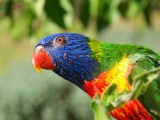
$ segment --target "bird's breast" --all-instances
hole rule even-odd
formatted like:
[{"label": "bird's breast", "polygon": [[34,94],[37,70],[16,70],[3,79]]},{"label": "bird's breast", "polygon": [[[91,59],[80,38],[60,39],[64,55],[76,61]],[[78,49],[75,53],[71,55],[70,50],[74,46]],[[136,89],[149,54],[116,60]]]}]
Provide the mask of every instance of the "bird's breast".
[{"label": "bird's breast", "polygon": [[115,84],[117,89],[119,93],[123,92],[125,90],[129,91],[132,88],[128,81],[128,78],[130,74],[133,67],[133,65],[126,56],[125,54],[120,61],[116,63],[115,64],[110,70],[107,70],[99,74],[97,77],[90,81],[85,80],[84,87],[85,92],[86,92],[92,97],[94,97],[97,93],[101,98],[102,96],[105,92],[106,92],[108,88],[111,84]]}]

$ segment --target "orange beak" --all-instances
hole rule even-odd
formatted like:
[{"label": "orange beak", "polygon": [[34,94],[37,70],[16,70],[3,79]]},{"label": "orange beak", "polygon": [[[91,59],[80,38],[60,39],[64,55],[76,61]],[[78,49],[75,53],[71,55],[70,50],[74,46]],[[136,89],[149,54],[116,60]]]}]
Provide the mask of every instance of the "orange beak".
[{"label": "orange beak", "polygon": [[42,69],[55,70],[56,69],[56,65],[53,63],[51,58],[47,52],[45,51],[38,51],[37,53],[37,51],[33,53],[32,59],[32,63],[36,71],[42,74],[41,67]]}]

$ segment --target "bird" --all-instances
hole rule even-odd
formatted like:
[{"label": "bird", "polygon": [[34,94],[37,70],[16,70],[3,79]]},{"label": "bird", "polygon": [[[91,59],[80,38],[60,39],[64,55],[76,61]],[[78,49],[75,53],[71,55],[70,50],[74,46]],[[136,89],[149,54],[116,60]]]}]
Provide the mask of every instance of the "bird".
[{"label": "bird", "polygon": [[[57,33],[49,35],[41,39],[35,46],[32,58],[32,63],[35,69],[41,74],[41,69],[51,70],[66,80],[70,81],[81,89],[85,92],[92,98],[97,95],[102,98],[105,93],[113,83],[116,87],[116,91],[120,94],[124,93],[125,91],[129,92],[134,89],[134,81],[132,80],[135,76],[139,76],[144,74],[148,71],[156,69],[160,66],[160,55],[149,49],[142,46],[126,44],[116,44],[105,42],[98,41],[94,39],[81,34],[68,32],[62,33]],[[139,112],[140,116],[131,114],[128,118],[136,119],[140,119],[143,115],[142,114],[145,110],[146,119],[152,120],[153,118],[160,119],[159,113],[160,109],[160,76],[159,76],[150,83],[146,90],[141,90],[142,93],[134,99],[131,100],[122,106],[111,111],[111,115],[115,117],[117,119],[123,119],[123,116],[117,117],[113,114],[117,114],[123,111],[132,103],[136,106],[140,107]],[[148,81],[144,78],[140,84],[144,84]]]}]

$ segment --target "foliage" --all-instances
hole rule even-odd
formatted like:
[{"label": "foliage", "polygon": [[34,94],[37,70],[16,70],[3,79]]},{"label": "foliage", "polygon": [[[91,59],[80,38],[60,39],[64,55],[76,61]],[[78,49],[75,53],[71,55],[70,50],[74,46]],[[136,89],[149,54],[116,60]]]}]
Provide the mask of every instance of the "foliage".
[{"label": "foliage", "polygon": [[105,106],[106,105],[103,105],[101,101],[98,97],[97,95],[92,101],[91,104],[91,108],[93,109],[94,113],[94,120],[110,120],[111,118],[108,111]]},{"label": "foliage", "polygon": [[[33,0],[35,1],[29,0],[1,0],[0,9],[0,19],[4,18],[9,17],[11,21],[12,34],[15,39],[19,39],[24,36],[33,36],[41,34],[41,35],[45,34],[47,28],[52,25],[48,23],[55,23],[49,31],[54,32],[54,28],[58,28],[62,30],[72,31],[76,32],[84,29],[89,30],[92,32],[100,31],[110,24],[111,24],[117,21],[122,17],[125,19],[131,19],[140,13],[143,13],[144,18],[149,25],[151,25],[151,14],[153,10],[159,10],[158,5],[160,1],[158,0],[110,0],[78,0],[80,1],[74,0]],[[43,30],[44,33],[41,33],[40,30]]]}]

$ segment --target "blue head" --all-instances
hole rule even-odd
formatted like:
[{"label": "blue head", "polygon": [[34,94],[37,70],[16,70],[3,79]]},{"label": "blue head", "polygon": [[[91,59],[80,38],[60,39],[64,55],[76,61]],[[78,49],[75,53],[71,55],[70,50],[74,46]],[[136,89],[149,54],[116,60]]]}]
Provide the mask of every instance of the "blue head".
[{"label": "blue head", "polygon": [[95,67],[97,63],[91,56],[92,53],[88,44],[89,38],[80,34],[70,33],[60,33],[56,34],[50,35],[41,39],[38,43],[35,48],[35,51],[33,57],[33,63],[36,69],[40,69],[41,68],[53,70],[53,71],[67,80],[68,80],[72,82],[81,88],[83,88],[84,79],[85,80],[91,80],[95,77],[94,76]]}]

